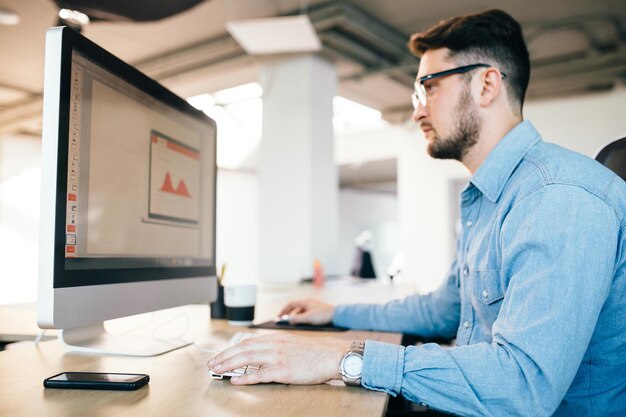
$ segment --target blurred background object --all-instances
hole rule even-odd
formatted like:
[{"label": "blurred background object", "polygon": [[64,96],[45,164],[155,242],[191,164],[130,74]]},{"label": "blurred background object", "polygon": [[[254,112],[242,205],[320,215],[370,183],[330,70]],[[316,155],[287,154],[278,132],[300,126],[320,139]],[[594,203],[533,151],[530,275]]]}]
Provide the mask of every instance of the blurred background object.
[{"label": "blurred background object", "polygon": [[355,239],[356,253],[353,267],[351,271],[351,275],[356,277],[372,279],[376,278],[376,274],[373,263],[371,251],[373,236],[371,232],[367,230],[363,230]]}]

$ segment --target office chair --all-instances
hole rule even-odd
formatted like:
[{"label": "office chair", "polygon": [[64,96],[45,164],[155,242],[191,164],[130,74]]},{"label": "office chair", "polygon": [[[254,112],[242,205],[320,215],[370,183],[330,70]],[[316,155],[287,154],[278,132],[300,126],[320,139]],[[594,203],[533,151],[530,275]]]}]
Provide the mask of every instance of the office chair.
[{"label": "office chair", "polygon": [[595,157],[595,159],[613,171],[623,179],[626,180],[626,137],[621,138],[613,141],[606,145],[599,151]]}]

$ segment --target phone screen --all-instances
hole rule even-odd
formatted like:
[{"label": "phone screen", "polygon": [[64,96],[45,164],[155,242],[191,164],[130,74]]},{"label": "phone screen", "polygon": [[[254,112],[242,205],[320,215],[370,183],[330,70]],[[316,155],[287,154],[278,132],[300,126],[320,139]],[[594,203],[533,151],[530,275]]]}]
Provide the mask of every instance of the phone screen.
[{"label": "phone screen", "polygon": [[138,381],[145,377],[145,375],[137,374],[107,373],[97,373],[75,372],[63,373],[50,378],[48,379],[51,381],[80,382],[127,383],[133,383]]},{"label": "phone screen", "polygon": [[76,389],[109,390],[135,390],[147,384],[150,379],[148,375],[144,374],[108,373],[76,372],[65,372],[53,376],[44,380],[44,387],[49,388]]}]

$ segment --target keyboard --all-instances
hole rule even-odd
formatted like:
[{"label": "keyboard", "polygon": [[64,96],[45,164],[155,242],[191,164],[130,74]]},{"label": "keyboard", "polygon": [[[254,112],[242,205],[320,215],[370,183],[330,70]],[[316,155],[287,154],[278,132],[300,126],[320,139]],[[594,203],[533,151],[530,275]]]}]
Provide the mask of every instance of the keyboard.
[{"label": "keyboard", "polygon": [[[213,370],[209,368],[208,371],[212,379],[217,379],[219,380],[236,376],[240,376],[252,371],[260,369],[260,367],[252,365],[246,365],[246,366],[239,368],[220,374],[213,372]],[[235,345],[248,338],[255,336],[255,333],[247,332],[238,332],[232,336],[227,345],[224,349]]]}]

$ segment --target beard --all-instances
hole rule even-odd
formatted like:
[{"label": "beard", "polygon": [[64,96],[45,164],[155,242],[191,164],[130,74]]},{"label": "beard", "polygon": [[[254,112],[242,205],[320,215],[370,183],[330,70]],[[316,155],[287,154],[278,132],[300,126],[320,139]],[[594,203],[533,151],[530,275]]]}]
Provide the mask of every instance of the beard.
[{"label": "beard", "polygon": [[454,159],[460,161],[467,153],[471,147],[475,145],[478,141],[481,125],[477,110],[471,98],[470,88],[469,83],[461,93],[461,96],[457,105],[453,117],[457,120],[451,133],[445,137],[441,137],[433,128],[434,137],[428,146],[427,151],[431,157],[439,159]]}]

